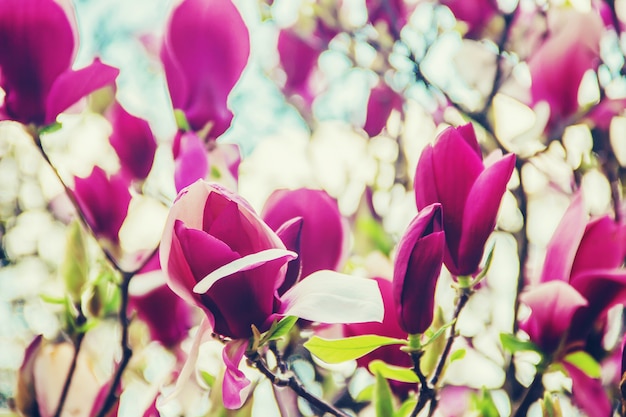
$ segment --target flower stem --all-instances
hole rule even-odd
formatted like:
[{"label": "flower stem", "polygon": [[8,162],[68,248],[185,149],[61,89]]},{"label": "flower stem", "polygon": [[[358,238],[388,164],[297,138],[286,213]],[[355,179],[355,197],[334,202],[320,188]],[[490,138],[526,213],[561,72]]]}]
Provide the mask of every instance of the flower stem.
[{"label": "flower stem", "polygon": [[259,371],[270,380],[272,384],[278,387],[283,387],[287,386],[293,390],[297,395],[305,399],[314,407],[326,413],[328,413],[336,417],[350,417],[349,414],[341,410],[310,392],[302,383],[294,372],[289,370],[278,374],[271,370],[257,351],[246,353],[246,356]]},{"label": "flower stem", "polygon": [[419,379],[420,387],[418,393],[418,398],[417,403],[410,416],[415,417],[429,402],[433,401],[436,395],[436,391],[432,385],[428,381],[426,377],[421,370],[420,365],[420,361],[424,351],[419,351],[410,353],[413,364],[413,370]]}]

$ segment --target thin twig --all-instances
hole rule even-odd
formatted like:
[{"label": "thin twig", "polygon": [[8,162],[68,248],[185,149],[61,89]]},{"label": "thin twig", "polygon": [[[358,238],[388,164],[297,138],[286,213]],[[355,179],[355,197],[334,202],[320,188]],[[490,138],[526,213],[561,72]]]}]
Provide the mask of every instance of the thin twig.
[{"label": "thin twig", "polygon": [[410,416],[411,417],[416,417],[421,410],[431,401],[433,400],[436,395],[436,391],[429,383],[426,377],[421,370],[420,363],[421,358],[423,355],[423,350],[418,352],[412,352],[411,357],[413,364],[413,370],[419,379],[420,387],[418,393],[418,398],[417,403]]},{"label": "thin twig", "polygon": [[289,370],[285,373],[277,374],[271,370],[258,352],[250,352],[245,355],[255,367],[265,376],[269,379],[272,384],[278,387],[289,387],[299,396],[308,401],[313,407],[337,417],[350,417],[349,414],[341,410],[310,392],[302,383],[294,372]]}]

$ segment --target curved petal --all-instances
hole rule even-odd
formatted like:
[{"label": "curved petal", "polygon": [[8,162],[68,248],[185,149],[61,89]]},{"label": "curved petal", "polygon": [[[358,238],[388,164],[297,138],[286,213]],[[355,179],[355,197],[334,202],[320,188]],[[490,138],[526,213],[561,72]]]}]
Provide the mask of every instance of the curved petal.
[{"label": "curved petal", "polygon": [[[276,232],[286,246],[286,248],[300,254],[303,219],[302,217],[296,217],[281,225]],[[285,280],[278,290],[278,294],[281,295],[298,282],[301,276],[302,267],[301,266],[301,258],[300,256],[290,261],[285,276]]]},{"label": "curved petal", "polygon": [[541,282],[546,282],[552,280],[560,280],[569,281],[571,269],[580,243],[583,238],[588,217],[586,212],[581,194],[577,194],[573,199],[556,229],[547,247],[545,259],[541,278]]},{"label": "curved petal", "polygon": [[605,417],[611,415],[611,411],[612,407],[608,397],[602,384],[601,380],[589,377],[584,372],[568,362],[561,362],[572,380],[572,391],[574,403],[590,417]]},{"label": "curved petal", "polygon": [[378,285],[375,280],[354,277],[332,271],[325,270],[316,272],[294,286],[281,297],[281,305],[278,314],[285,316],[296,316],[307,320],[330,324],[339,323],[382,322],[384,315],[384,307],[382,297]]},{"label": "curved petal", "polygon": [[366,118],[363,128],[370,137],[380,134],[383,129],[386,125],[392,110],[397,110],[402,108],[402,97],[392,89],[385,82],[381,82],[372,89],[368,100]]},{"label": "curved petal", "polygon": [[277,48],[279,55],[280,63],[286,75],[285,89],[288,94],[298,94],[309,104],[314,97],[308,86],[309,79],[313,71],[317,64],[318,58],[322,50],[322,45],[315,45],[317,38],[313,36],[307,36],[306,40],[301,37],[293,29],[284,29],[279,32],[278,39]]},{"label": "curved petal", "polygon": [[469,275],[476,272],[483,254],[485,243],[495,227],[498,210],[508,182],[515,166],[515,154],[509,154],[483,171],[473,185],[468,197],[463,215],[462,232],[455,272],[460,275]]},{"label": "curved petal", "polygon": [[175,160],[175,164],[174,179],[176,190],[179,191],[200,179],[205,179],[209,171],[209,162],[207,156],[207,150],[199,137],[194,132],[188,132],[183,134],[180,138],[179,152]]},{"label": "curved petal", "polygon": [[225,345],[222,353],[222,357],[226,366],[222,387],[222,394],[224,406],[228,409],[237,409],[241,407],[247,398],[250,391],[249,387],[251,383],[246,377],[244,373],[239,368],[239,364],[243,358],[248,344],[248,340],[244,339],[230,341]]},{"label": "curved petal", "polygon": [[570,328],[572,318],[576,311],[588,304],[587,300],[575,289],[567,283],[562,281],[551,281],[546,283],[542,283],[520,295],[521,301],[531,309],[531,314],[524,322],[520,323],[520,328],[530,336],[531,341],[538,345],[546,355],[553,354],[558,347],[561,341]]},{"label": "curved petal", "polygon": [[587,225],[577,250],[571,269],[571,275],[572,277],[589,270],[602,269],[614,269],[620,267],[623,262],[625,253],[624,248],[626,240],[625,232],[626,230],[624,224],[616,223],[610,216],[604,216],[594,220]]},{"label": "curved petal", "polygon": [[75,51],[75,37],[71,21],[62,6],[53,0],[5,0],[0,3],[0,43],[2,50],[0,57],[0,85],[5,91],[4,113],[10,118],[25,123],[43,123],[45,118],[45,99],[55,79],[63,72],[70,68]]},{"label": "curved petal", "polygon": [[113,84],[119,73],[119,69],[105,64],[97,58],[92,64],[84,68],[77,70],[68,70],[60,74],[54,82],[46,99],[45,124],[54,122],[58,115],[82,98],[98,89],[102,88],[108,85]]}]

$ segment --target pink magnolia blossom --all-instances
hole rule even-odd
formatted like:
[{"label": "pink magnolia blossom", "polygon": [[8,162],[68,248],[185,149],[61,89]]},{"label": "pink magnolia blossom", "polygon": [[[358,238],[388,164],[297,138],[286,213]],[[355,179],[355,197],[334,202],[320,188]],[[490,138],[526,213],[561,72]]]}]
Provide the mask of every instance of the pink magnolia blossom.
[{"label": "pink magnolia blossom", "polygon": [[112,146],[115,150],[120,160],[122,170],[129,176],[141,180],[145,179],[148,175],[151,169],[153,163],[157,145],[156,141],[148,123],[144,120],[129,114],[119,103],[115,102],[109,112],[109,118],[111,122],[113,131],[109,139]]},{"label": "pink magnolia blossom", "polygon": [[417,166],[414,183],[417,207],[421,210],[433,203],[440,203],[442,207],[446,246],[444,253],[444,264],[453,275],[470,275],[477,272],[484,250],[485,243],[495,226],[496,218],[502,197],[515,166],[515,156],[511,154],[501,157],[497,154],[491,154],[487,164],[483,163],[481,152],[472,125],[468,124],[457,128],[449,127],[440,134],[433,145],[427,145],[421,155]]},{"label": "pink magnolia blossom", "polygon": [[393,291],[394,300],[400,327],[409,334],[423,334],[432,323],[434,311],[434,299],[435,289],[442,265],[445,243],[445,237],[443,229],[442,209],[440,204],[432,204],[421,210],[409,225],[407,230],[398,244],[396,258],[394,262]]},{"label": "pink magnolia blossom", "polygon": [[457,20],[464,22],[467,26],[467,30],[465,37],[472,39],[478,39],[485,30],[491,21],[498,13],[497,1],[491,0],[442,0],[441,3],[449,8],[452,12]]},{"label": "pink magnolia blossom", "polygon": [[541,101],[547,102],[550,107],[550,114],[549,127],[554,127],[564,122],[578,110],[578,92],[583,76],[588,69],[596,70],[600,62],[599,55],[599,43],[604,29],[601,19],[595,11],[583,13],[572,10],[566,11],[556,11],[549,14],[549,36],[532,56],[528,63],[532,78],[531,95],[531,104],[533,105]]},{"label": "pink magnolia blossom", "polygon": [[238,368],[247,348],[254,324],[261,332],[268,330],[273,322],[285,316],[293,316],[325,323],[344,323],[382,320],[384,311],[380,293],[375,281],[347,276],[330,271],[318,271],[279,296],[278,290],[284,281],[287,264],[297,254],[287,250],[281,240],[257,215],[245,200],[217,185],[199,181],[180,192],[170,211],[164,232],[160,251],[161,263],[167,274],[167,281],[172,290],[188,302],[201,308],[207,316],[207,322],[197,337],[185,369],[181,373],[181,379],[190,375],[190,364],[197,353],[202,335],[210,331],[233,339],[224,349],[223,358],[227,367],[222,390],[225,407],[239,408],[245,399],[244,393],[250,382]]},{"label": "pink magnolia blossom", "polygon": [[102,168],[95,166],[88,178],[75,178],[74,192],[80,208],[87,222],[96,236],[106,238],[111,242],[115,244],[119,242],[119,231],[127,215],[131,197],[129,190],[129,182],[127,178],[120,174],[109,177]]},{"label": "pink magnolia blossom", "polygon": [[366,121],[363,128],[370,137],[380,134],[387,122],[393,110],[401,111],[403,100],[401,95],[397,93],[385,83],[381,82],[372,89],[368,100]]},{"label": "pink magnolia blossom", "polygon": [[209,138],[215,138],[222,134],[230,125],[233,116],[227,105],[228,96],[241,74],[247,63],[250,48],[248,31],[237,9],[230,0],[184,0],[173,11],[168,24],[161,52],[161,56],[172,102],[174,108],[183,111],[191,128],[195,131],[201,131],[209,122],[212,126],[209,132]]},{"label": "pink magnolia blossom", "polygon": [[285,72],[286,78],[284,88],[287,94],[298,94],[309,105],[312,103],[314,96],[310,83],[311,78],[317,63],[319,57],[324,48],[323,41],[317,36],[313,34],[304,38],[291,28],[287,28],[280,31],[278,38],[278,43],[277,47],[281,66]]},{"label": "pink magnolia blossom", "polygon": [[[373,278],[378,284],[382,297],[385,309],[384,317],[381,323],[375,322],[348,324],[343,326],[345,336],[349,337],[363,335],[377,335],[401,339],[405,339],[409,336],[400,326],[396,306],[394,300],[392,282],[384,278]],[[358,366],[367,368],[370,362],[377,360],[381,360],[386,363],[392,365],[406,367],[412,367],[412,361],[407,353],[401,351],[398,345],[386,345],[378,348],[357,360]],[[390,386],[396,394],[406,397],[410,390],[416,388],[415,384],[406,383],[390,380]]]},{"label": "pink magnolia blossom", "polygon": [[[282,227],[288,222],[295,218],[300,218],[301,222],[297,235],[291,233],[289,238],[283,240],[288,249],[298,253],[298,258],[293,262],[299,262],[301,267],[300,277],[304,278],[316,271],[325,269],[338,270],[345,257],[345,247],[344,224],[336,201],[323,190],[317,190],[303,188],[295,190],[282,189],[274,191],[267,200],[262,211],[262,219],[283,238],[282,234],[295,229]],[[294,282],[289,282],[285,289],[294,284],[298,277],[290,277]]]},{"label": "pink magnolia blossom", "polygon": [[104,64],[97,60],[85,68],[75,70],[71,69],[77,48],[73,16],[69,16],[65,7],[53,0],[3,0],[0,4],[0,43],[2,50],[0,57],[0,86],[6,94],[4,102],[0,108],[0,119],[11,119],[22,123],[49,124],[55,121],[57,115],[88,94],[114,82],[120,70]]},{"label": "pink magnolia blossom", "polygon": [[368,11],[368,21],[375,25],[379,22],[385,22],[392,31],[399,34],[401,30],[406,24],[415,6],[413,5],[409,5],[405,0],[366,0],[366,7]]},{"label": "pink magnolia blossom", "polygon": [[157,253],[150,260],[146,266],[140,270],[131,282],[129,293],[129,308],[136,312],[138,318],[144,322],[148,327],[152,340],[157,341],[166,347],[173,348],[186,338],[193,323],[193,312],[191,306],[172,291],[166,284],[165,275],[161,269]]}]

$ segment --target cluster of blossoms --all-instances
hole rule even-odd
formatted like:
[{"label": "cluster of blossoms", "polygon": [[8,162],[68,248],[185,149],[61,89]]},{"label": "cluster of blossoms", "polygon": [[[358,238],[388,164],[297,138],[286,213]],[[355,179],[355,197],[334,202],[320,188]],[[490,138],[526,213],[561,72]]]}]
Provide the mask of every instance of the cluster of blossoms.
[{"label": "cluster of blossoms", "polygon": [[[277,67],[272,70],[285,97],[310,131],[311,140],[304,147],[307,163],[316,158],[316,130],[324,124],[319,109],[336,86],[322,62],[340,52],[350,68],[334,81],[340,84],[354,74],[367,72],[368,98],[361,121],[346,123],[377,171],[359,186],[354,210],[345,207],[350,185],[323,188],[323,181],[272,188],[258,210],[237,190],[255,170],[237,145],[223,140],[235,117],[227,101],[251,59],[251,36],[239,10],[231,0],[182,0],[173,7],[153,58],[164,74],[176,129],[161,141],[146,120],[131,114],[118,100],[115,82],[121,71],[97,58],[85,68],[73,69],[79,38],[71,7],[60,0],[0,0],[0,132],[29,138],[63,188],[45,207],[68,230],[64,258],[54,265],[61,292],[41,295],[62,323],[57,335],[33,335],[26,345],[10,400],[11,412],[29,416],[149,416],[193,414],[184,407],[188,397],[208,400],[202,415],[253,414],[255,407],[268,407],[283,415],[353,415],[372,412],[380,416],[542,415],[557,417],[577,412],[596,417],[626,414],[626,396],[618,390],[623,372],[623,307],[626,303],[626,227],[621,198],[626,162],[623,155],[624,57],[617,40],[623,28],[617,1],[589,1],[584,8],[530,1],[448,0],[438,1],[366,0],[363,21],[352,20],[350,2],[310,1],[288,27],[277,28]],[[515,248],[517,284],[505,307],[511,320],[503,328],[483,322],[483,340],[463,327],[478,303],[494,296],[503,240],[493,236],[497,228]],[[98,115],[106,125],[104,152],[80,170],[64,167],[53,151],[71,126],[71,113]],[[567,200],[567,210],[543,244],[529,225],[543,194]],[[504,375],[497,385],[453,377],[454,366],[471,369],[469,354],[488,356]],[[476,51],[490,62],[484,69],[456,64],[446,75],[437,74],[437,56],[454,37],[459,60]],[[171,360],[157,379],[148,362],[154,344]],[[414,106],[422,108],[424,145],[416,147],[411,121],[420,117]],[[279,18],[281,5],[266,1],[257,11]],[[138,378],[146,397],[139,402],[130,397]],[[97,334],[112,323],[117,335],[113,342]],[[507,207],[522,223],[513,227],[503,220]],[[332,364],[346,362],[359,369],[342,372]],[[104,339],[113,352],[98,358]],[[0,219],[0,232],[13,225],[13,219]],[[171,165],[159,166],[161,149]],[[591,181],[601,176],[606,193]],[[2,249],[2,261],[18,262]],[[345,177],[359,177],[351,165]],[[596,200],[606,197],[607,203],[597,209]],[[516,122],[516,113],[533,116]],[[459,81],[470,93],[458,92]],[[262,389],[269,380],[272,395]],[[217,346],[215,358],[206,352]]]}]

